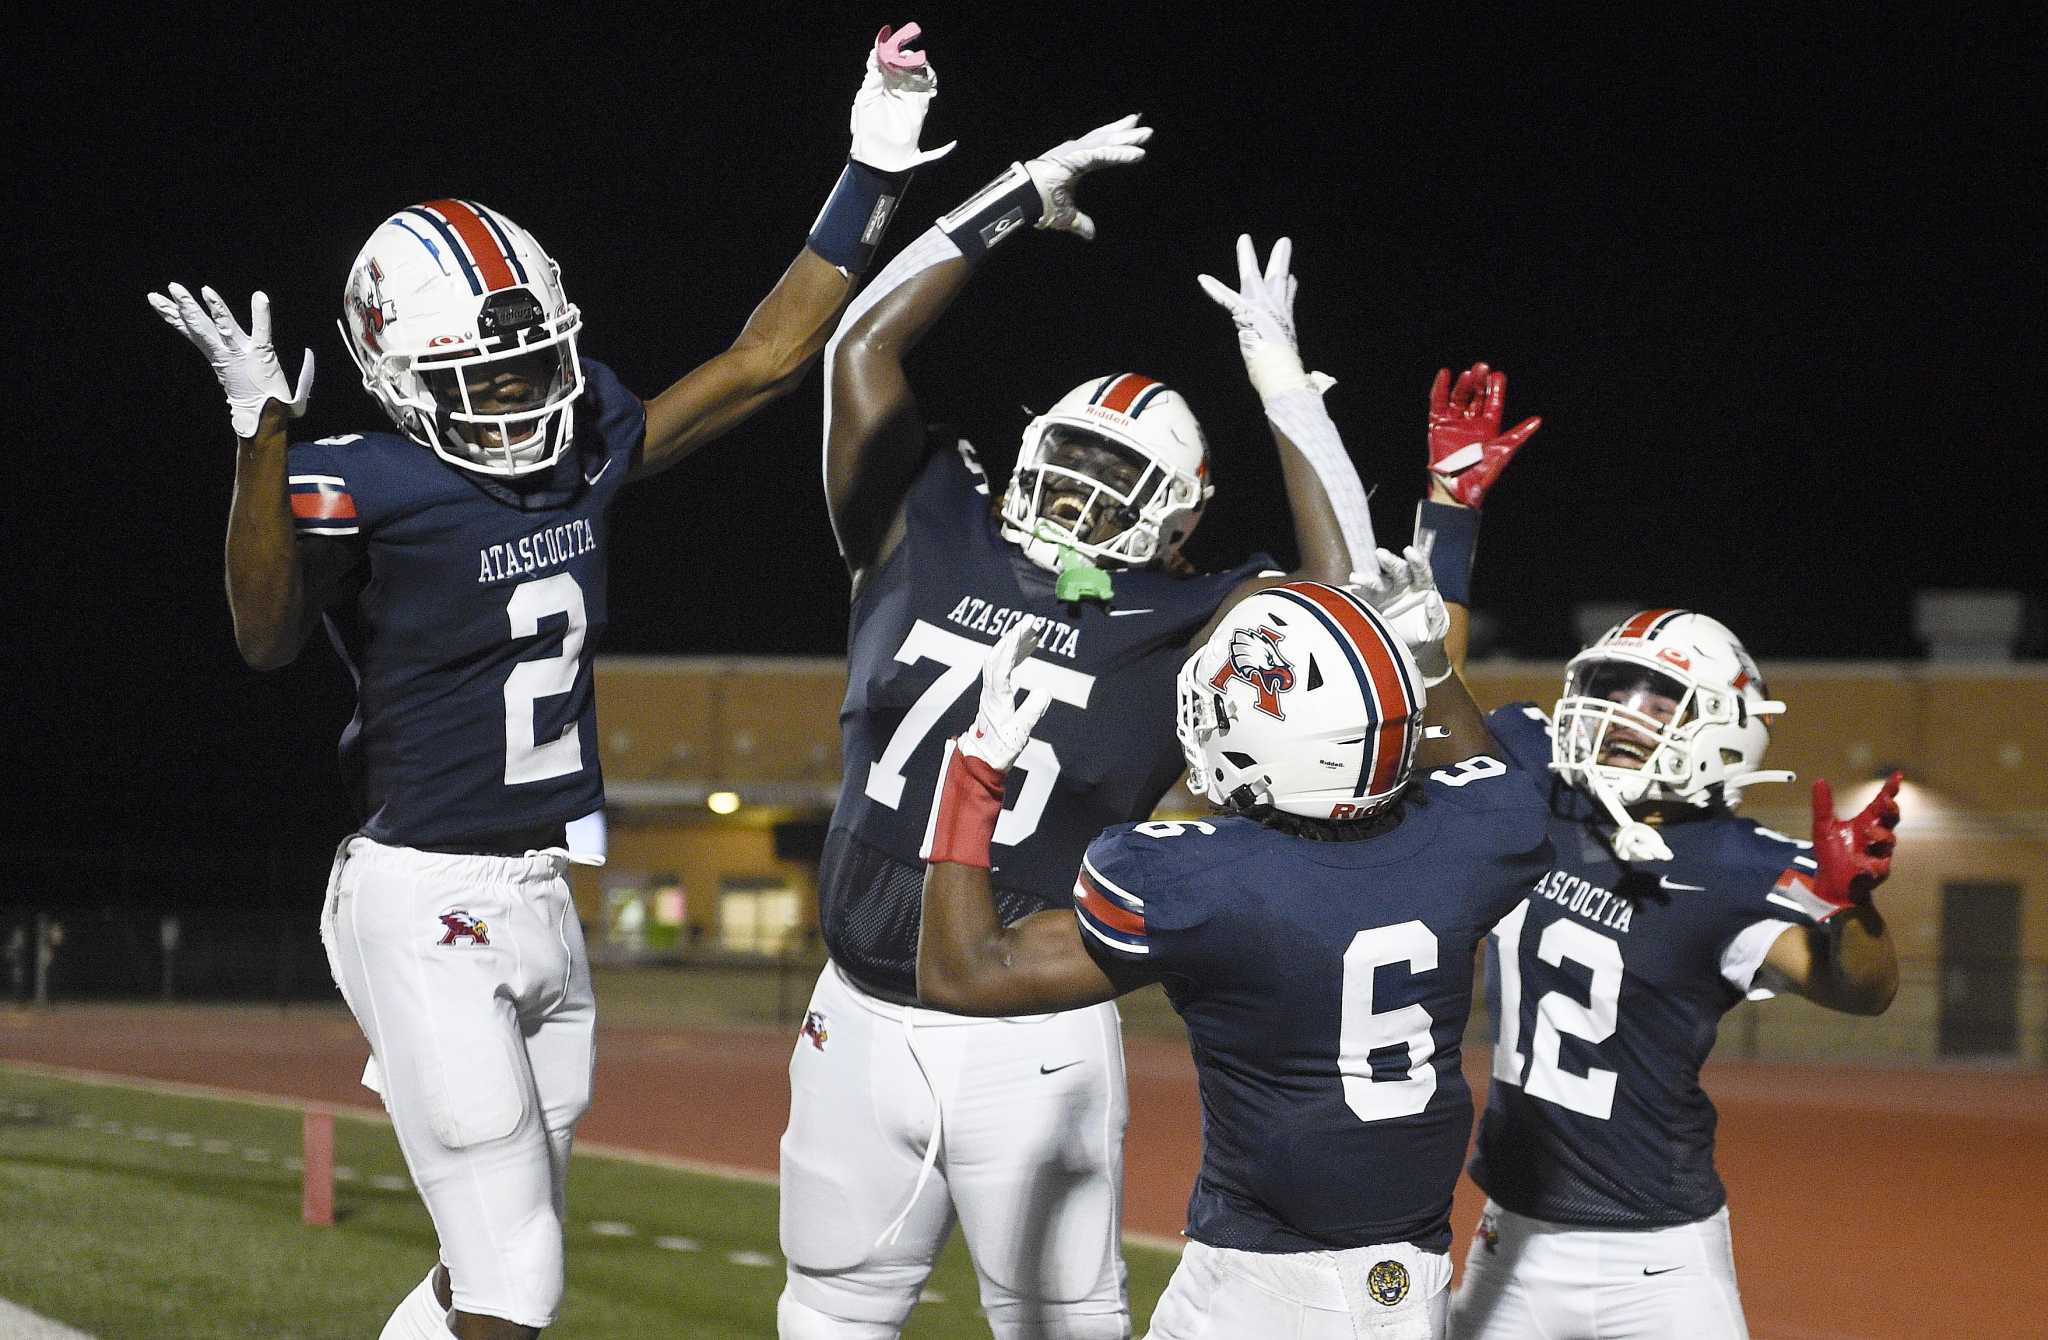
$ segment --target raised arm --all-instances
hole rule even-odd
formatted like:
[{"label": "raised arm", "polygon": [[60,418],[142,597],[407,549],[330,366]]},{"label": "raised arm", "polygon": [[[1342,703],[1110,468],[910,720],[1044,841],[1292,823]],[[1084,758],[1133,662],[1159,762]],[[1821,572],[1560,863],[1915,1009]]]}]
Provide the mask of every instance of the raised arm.
[{"label": "raised arm", "polygon": [[[1376,547],[1365,490],[1320,397],[1334,381],[1323,374],[1306,372],[1299,352],[1293,309],[1299,282],[1291,272],[1291,240],[1276,240],[1262,271],[1249,235],[1241,235],[1237,241],[1238,287],[1234,290],[1206,273],[1197,278],[1202,289],[1231,315],[1248,375],[1261,400],[1279,453],[1301,564],[1291,576],[1342,584],[1353,570],[1370,564]],[[1275,579],[1267,578],[1246,582],[1224,605]]]},{"label": "raised arm", "polygon": [[203,307],[183,285],[169,284],[164,293],[150,292],[147,300],[160,317],[204,353],[226,395],[237,442],[235,478],[225,550],[226,587],[238,650],[251,667],[270,670],[293,660],[318,622],[320,609],[341,574],[332,564],[304,562],[294,531],[287,480],[287,423],[303,414],[310,400],[315,365],[311,350],[305,351],[296,387],[286,378],[274,347],[269,299],[260,291],[252,295],[250,327],[246,332],[216,291],[202,286]]},{"label": "raised arm", "polygon": [[1435,584],[1428,558],[1412,544],[1401,556],[1381,548],[1353,578],[1354,585],[1381,616],[1413,657],[1427,693],[1425,738],[1417,751],[1417,769],[1431,769],[1485,754],[1498,756],[1498,748],[1458,669],[1451,662],[1446,643],[1451,624],[1449,612]]},{"label": "raised arm", "polygon": [[938,79],[923,53],[907,46],[920,32],[914,22],[897,31],[884,27],[870,53],[851,117],[853,141],[848,163],[813,227],[807,243],[728,348],[699,366],[647,403],[646,441],[637,474],[665,469],[796,387],[820,352],[875,251],[916,167],[950,151],[952,144],[921,152],[918,137]]},{"label": "raised arm", "polygon": [[1765,956],[1761,981],[1776,989],[1789,990],[1830,1009],[1871,1016],[1886,1011],[1898,990],[1898,967],[1895,947],[1870,895],[1889,875],[1899,817],[1897,794],[1903,776],[1895,771],[1865,809],[1847,820],[1834,817],[1831,789],[1823,778],[1813,786],[1813,834],[1816,869],[1810,885],[1794,891],[1820,922],[1815,926],[1795,926],[1781,933]]},{"label": "raised arm", "polygon": [[1453,386],[1448,369],[1440,369],[1432,385],[1428,422],[1429,495],[1418,507],[1414,542],[1430,559],[1435,578],[1449,611],[1451,622],[1446,645],[1452,664],[1462,673],[1469,644],[1469,585],[1483,498],[1518,449],[1542,425],[1540,417],[1530,417],[1504,433],[1500,427],[1504,411],[1506,377],[1480,362],[1459,375]]},{"label": "raised arm", "polygon": [[979,712],[973,729],[948,744],[924,853],[927,864],[917,962],[918,996],[924,1004],[958,1014],[995,1016],[1064,1010],[1106,1001],[1142,983],[1113,981],[1084,947],[1076,915],[1059,909],[1037,912],[1006,927],[999,922],[989,876],[992,838],[1004,800],[1004,779],[1051,700],[1041,689],[1016,702],[1011,675],[1038,643],[1036,623],[1021,620],[991,650],[984,665]]},{"label": "raised arm", "polygon": [[925,455],[925,428],[904,370],[904,359],[947,310],[990,251],[1033,221],[1036,227],[1093,238],[1094,222],[1074,205],[1073,184],[1080,175],[1100,167],[1141,162],[1150,132],[1132,115],[1061,144],[1028,162],[1015,164],[905,248],[846,314],[827,348],[824,480],[829,516],[855,585],[892,550],[902,535],[902,500]]}]

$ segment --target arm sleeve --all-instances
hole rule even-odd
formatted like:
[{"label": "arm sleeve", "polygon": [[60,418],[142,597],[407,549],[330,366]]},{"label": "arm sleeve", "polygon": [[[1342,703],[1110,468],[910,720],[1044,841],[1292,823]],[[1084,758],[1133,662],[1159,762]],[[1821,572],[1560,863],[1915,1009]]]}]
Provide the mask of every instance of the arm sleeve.
[{"label": "arm sleeve", "polygon": [[[962,255],[958,245],[935,225],[914,239],[881,270],[848,307],[825,348],[821,373],[825,390],[820,452],[820,472],[829,480],[833,406],[831,390],[839,346],[847,334],[880,302],[922,272]],[[835,522],[835,543],[843,555],[846,541],[837,534]]]}]

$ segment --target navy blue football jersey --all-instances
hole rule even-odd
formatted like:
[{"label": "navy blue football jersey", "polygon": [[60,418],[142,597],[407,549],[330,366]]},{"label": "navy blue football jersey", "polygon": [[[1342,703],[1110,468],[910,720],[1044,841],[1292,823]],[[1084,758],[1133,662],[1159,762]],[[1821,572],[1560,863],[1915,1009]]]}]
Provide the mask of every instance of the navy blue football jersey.
[{"label": "navy blue football jersey", "polygon": [[1264,1252],[1331,1250],[1406,1241],[1431,1252],[1448,1249],[1452,1199],[1472,1122],[1472,1099],[1460,1065],[1461,1040],[1471,1007],[1475,949],[1495,921],[1521,903],[1532,880],[1551,864],[1542,800],[1508,763],[1484,756],[1420,776],[1404,798],[1395,827],[1349,843],[1311,840],[1241,817],[1121,826],[1092,843],[1073,890],[1085,945],[1114,977],[1135,965],[1160,978],[1187,1028],[1203,1101],[1203,1159],[1190,1202],[1187,1236],[1213,1246]]},{"label": "navy blue football jersey", "polygon": [[1489,943],[1487,996],[1496,1036],[1493,1080],[1471,1173],[1492,1199],[1517,1214],[1578,1226],[1636,1228],[1689,1223],[1718,1212],[1726,1196],[1713,1164],[1716,1113],[1699,1082],[1722,1015],[1744,997],[1768,947],[1787,927],[1812,923],[1785,892],[1814,867],[1809,845],[1717,808],[1676,814],[1659,829],[1675,860],[1624,866],[1611,852],[1612,824],[1592,799],[1542,771],[1551,757],[1549,722],[1535,706],[1515,703],[1488,718],[1495,737],[1540,783],[1548,802],[1555,861],[1523,904],[1500,923]]},{"label": "navy blue football jersey", "polygon": [[1018,620],[1036,615],[1049,619],[1037,651],[1017,672],[1019,686],[1049,691],[1053,703],[1008,778],[1006,803],[994,836],[992,878],[1005,922],[1069,901],[1074,870],[1088,842],[1107,826],[1147,815],[1185,767],[1175,736],[1173,681],[1191,642],[1236,585],[1272,564],[1264,554],[1219,573],[1180,577],[1156,570],[1117,571],[1114,602],[1060,602],[1053,579],[1001,536],[985,477],[966,443],[947,441],[929,457],[905,498],[906,534],[852,603],[847,694],[841,709],[845,779],[831,823],[819,878],[824,939],[836,963],[869,987],[912,998],[924,865],[920,855],[944,744],[973,723],[983,660],[992,644]]},{"label": "navy blue football jersey", "polygon": [[342,546],[356,573],[347,595],[324,611],[329,635],[357,683],[358,705],[339,747],[343,768],[358,801],[362,833],[388,845],[439,846],[559,825],[599,809],[603,802],[590,659],[606,624],[606,512],[640,453],[645,433],[644,407],[605,366],[585,360],[585,391],[575,404],[575,447],[542,478],[498,482],[464,471],[407,438],[389,433],[348,434],[290,446],[288,471],[299,544]]}]

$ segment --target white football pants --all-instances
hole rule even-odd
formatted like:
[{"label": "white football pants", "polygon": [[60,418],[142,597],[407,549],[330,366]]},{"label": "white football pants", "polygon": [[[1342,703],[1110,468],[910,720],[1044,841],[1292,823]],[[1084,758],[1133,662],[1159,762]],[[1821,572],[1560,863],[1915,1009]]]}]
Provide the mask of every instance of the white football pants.
[{"label": "white football pants", "polygon": [[789,1265],[777,1319],[783,1340],[868,1340],[898,1333],[958,1217],[979,1277],[982,1308],[999,1340],[1122,1340],[1130,1331],[1119,1237],[1123,1139],[1128,1109],[1119,1020],[1113,1005],[1015,1019],[979,1019],[893,1004],[864,993],[829,963],[818,982],[790,1063],[791,1113],[781,1144],[780,1244]]},{"label": "white football pants", "polygon": [[594,1063],[594,1000],[583,940],[561,856],[541,853],[518,857],[440,855],[384,845],[358,835],[344,841],[332,866],[321,931],[336,982],[373,1049],[364,1081],[383,1096],[414,1182],[429,1209],[451,1277],[455,1309],[541,1328],[552,1323],[562,1294],[564,1191],[573,1130],[589,1104]]},{"label": "white football pants", "polygon": [[1442,1340],[1446,1333],[1451,1268],[1448,1254],[1425,1252],[1407,1243],[1318,1252],[1260,1253],[1214,1247],[1190,1240],[1154,1312],[1146,1340],[1250,1340],[1254,1337],[1294,1340]]},{"label": "white football pants", "polygon": [[1454,1301],[1451,1336],[1459,1340],[1749,1340],[1736,1283],[1727,1208],[1692,1224],[1641,1230],[1593,1230],[1555,1224],[1514,1214],[1489,1201],[1466,1258],[1465,1272]]}]

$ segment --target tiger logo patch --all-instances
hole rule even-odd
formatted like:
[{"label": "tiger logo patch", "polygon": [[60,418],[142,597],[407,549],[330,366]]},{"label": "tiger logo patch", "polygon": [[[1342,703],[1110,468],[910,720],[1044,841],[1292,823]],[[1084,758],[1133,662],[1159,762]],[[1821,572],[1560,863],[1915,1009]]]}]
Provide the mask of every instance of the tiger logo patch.
[{"label": "tiger logo patch", "polygon": [[1408,1294],[1410,1287],[1410,1277],[1405,1267],[1400,1261],[1384,1260],[1372,1265],[1367,1277],[1367,1290],[1376,1301],[1385,1306],[1392,1307],[1400,1303]]}]

